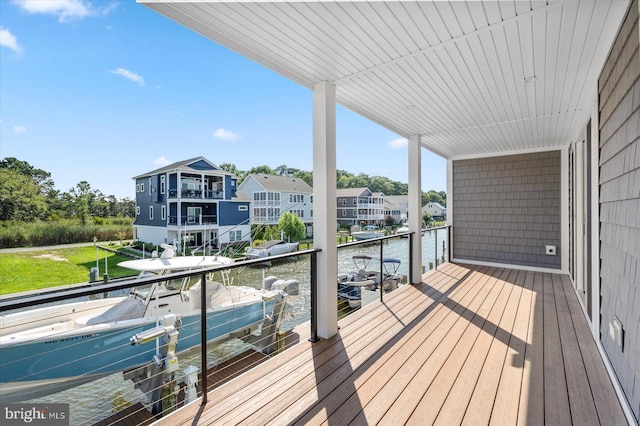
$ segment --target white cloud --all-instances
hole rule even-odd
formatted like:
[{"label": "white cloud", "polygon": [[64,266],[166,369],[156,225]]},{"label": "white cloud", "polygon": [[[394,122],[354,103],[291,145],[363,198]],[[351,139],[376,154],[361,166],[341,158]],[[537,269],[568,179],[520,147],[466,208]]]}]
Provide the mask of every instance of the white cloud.
[{"label": "white cloud", "polygon": [[12,50],[17,53],[21,53],[23,50],[22,46],[17,42],[17,38],[6,28],[0,27],[0,46],[8,47]]},{"label": "white cloud", "polygon": [[219,128],[213,132],[213,137],[218,139],[227,140],[232,140],[230,141],[236,140],[240,138],[240,136],[231,131],[221,128]]},{"label": "white cloud", "polygon": [[394,149],[398,149],[403,148],[408,146],[408,140],[405,138],[399,138],[388,142],[387,145],[392,148]]},{"label": "white cloud", "polygon": [[165,166],[170,164],[173,162],[163,157],[165,156],[161,156],[154,160],[153,163],[155,165]]},{"label": "white cloud", "polygon": [[27,130],[27,128],[23,126],[14,126],[14,132],[17,133],[25,133]]},{"label": "white cloud", "polygon": [[141,76],[123,68],[118,68],[114,70],[109,71],[111,72],[110,73],[123,76],[124,77],[140,85],[140,86],[144,86],[145,84],[144,78]]},{"label": "white cloud", "polygon": [[88,17],[102,16],[106,15],[117,6],[117,2],[110,2],[107,4],[102,3],[100,7],[96,6],[91,2],[87,0],[13,0],[13,3],[28,13],[33,14],[43,14],[56,16],[61,23],[82,19]]}]

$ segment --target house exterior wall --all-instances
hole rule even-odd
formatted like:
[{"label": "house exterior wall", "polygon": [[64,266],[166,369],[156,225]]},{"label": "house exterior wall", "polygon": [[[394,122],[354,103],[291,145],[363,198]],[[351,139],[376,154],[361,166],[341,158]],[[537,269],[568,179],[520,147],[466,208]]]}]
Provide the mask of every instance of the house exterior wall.
[{"label": "house exterior wall", "polygon": [[[600,327],[601,342],[637,422],[640,420],[640,72],[638,14],[638,1],[634,0],[630,8],[598,81],[599,99],[599,141],[600,271],[601,320]],[[616,318],[623,326],[623,346],[616,344],[610,334],[610,327]]]},{"label": "house exterior wall", "polygon": [[[157,184],[159,181],[158,176],[151,177],[151,179],[147,177],[136,179],[136,207],[139,207],[139,215],[136,215],[134,223],[136,225],[149,226],[166,226],[166,218],[163,220],[161,216],[161,206],[166,204],[158,197],[159,191]],[[150,207],[153,207],[153,219],[150,218]]]},{"label": "house exterior wall", "polygon": [[358,214],[357,213],[357,201],[358,197],[337,197],[337,219],[338,223],[346,225],[352,225],[357,223]]},{"label": "house exterior wall", "polygon": [[[268,217],[266,222],[255,214],[255,209],[268,207],[265,205],[261,205],[253,201],[251,207],[251,223],[255,223],[273,225],[277,225],[282,214],[286,212],[291,212],[297,214],[305,225],[309,226],[313,224],[313,218],[312,213],[313,209],[312,196],[312,192],[278,191],[280,202],[272,207],[279,207],[279,214],[272,217]],[[240,185],[238,189],[252,200],[254,200],[254,193],[258,192],[262,192],[266,193],[271,192],[258,182],[254,177],[250,175]],[[298,199],[301,195],[304,201],[290,201],[291,198]]]},{"label": "house exterior wall", "polygon": [[[453,255],[455,259],[556,269],[560,269],[560,202],[561,156],[560,151],[551,151],[504,156],[453,161]],[[552,256],[544,254],[546,245],[555,245],[557,255]]]}]

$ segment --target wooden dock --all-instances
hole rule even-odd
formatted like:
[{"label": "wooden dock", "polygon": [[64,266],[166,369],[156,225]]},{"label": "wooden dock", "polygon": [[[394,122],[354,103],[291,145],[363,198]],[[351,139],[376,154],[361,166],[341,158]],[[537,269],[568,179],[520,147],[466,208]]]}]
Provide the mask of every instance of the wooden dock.
[{"label": "wooden dock", "polygon": [[421,285],[403,287],[385,297],[385,303],[376,302],[341,320],[339,335],[311,344],[301,330],[300,343],[210,392],[208,404],[204,405],[197,401],[161,419],[159,425],[231,424],[262,425],[306,424],[355,425],[375,424],[504,425],[572,424],[581,425],[627,425],[625,417],[568,277],[562,275],[446,263],[436,271],[427,272]]}]

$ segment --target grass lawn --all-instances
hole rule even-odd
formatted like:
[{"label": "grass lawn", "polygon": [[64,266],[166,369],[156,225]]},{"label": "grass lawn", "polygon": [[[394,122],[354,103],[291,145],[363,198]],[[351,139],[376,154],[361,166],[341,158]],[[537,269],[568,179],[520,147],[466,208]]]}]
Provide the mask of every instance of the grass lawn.
[{"label": "grass lawn", "polygon": [[[73,284],[88,282],[90,269],[96,266],[96,250],[94,246],[54,250],[41,250],[29,252],[13,253],[0,253],[0,295]],[[117,263],[131,258],[102,250],[98,250],[100,278],[105,271],[105,258],[106,256],[109,277],[113,278],[132,275],[133,271],[118,267]]]}]

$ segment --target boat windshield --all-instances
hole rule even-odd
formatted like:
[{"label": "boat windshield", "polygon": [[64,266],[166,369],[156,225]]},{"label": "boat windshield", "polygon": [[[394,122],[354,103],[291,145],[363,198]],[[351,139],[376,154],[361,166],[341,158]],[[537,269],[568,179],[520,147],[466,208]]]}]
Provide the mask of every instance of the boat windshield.
[{"label": "boat windshield", "polygon": [[[134,288],[133,288],[131,293],[143,300],[147,300],[150,298],[163,297],[179,293],[185,287],[185,292],[191,284],[192,286],[191,280],[188,278],[176,278],[157,283]],[[139,274],[139,278],[157,277],[159,275],[165,275],[152,272],[144,271]],[[192,277],[198,282],[199,277]]]}]

